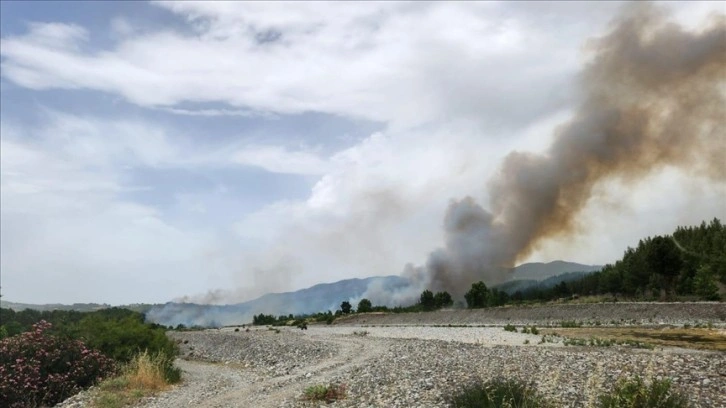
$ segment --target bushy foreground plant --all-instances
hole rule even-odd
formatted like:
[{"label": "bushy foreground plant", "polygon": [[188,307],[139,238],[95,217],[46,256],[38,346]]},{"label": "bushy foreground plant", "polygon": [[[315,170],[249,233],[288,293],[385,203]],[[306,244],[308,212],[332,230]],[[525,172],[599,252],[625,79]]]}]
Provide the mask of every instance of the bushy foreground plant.
[{"label": "bushy foreground plant", "polygon": [[115,366],[113,360],[88,347],[81,341],[62,338],[47,334],[52,324],[41,321],[32,326],[31,330],[0,341],[0,399],[6,407],[25,407],[52,406],[83,389],[87,388],[114,372]]},{"label": "bushy foreground plant", "polygon": [[345,398],[346,394],[346,388],[345,384],[331,384],[329,385],[317,385],[311,386],[305,389],[304,396],[305,400],[331,402]]},{"label": "bushy foreground plant", "polygon": [[128,363],[139,353],[146,351],[152,354],[163,353],[168,359],[172,359],[179,352],[176,344],[166,336],[165,331],[162,327],[144,322],[144,315],[136,314],[126,316],[122,315],[118,318],[111,317],[95,314],[82,319],[73,337],[84,338],[87,344],[119,362]]},{"label": "bushy foreground plant", "polygon": [[453,408],[499,408],[503,407],[516,408],[548,408],[552,406],[542,397],[537,392],[534,388],[519,380],[511,379],[496,378],[482,383],[474,383],[464,388],[451,398],[449,402]]},{"label": "bushy foreground plant", "polygon": [[168,357],[162,353],[151,354],[145,351],[136,355],[133,360],[124,366],[119,376],[104,381],[99,385],[99,390],[94,396],[94,406],[105,408],[117,408],[133,405],[142,398],[166,389],[171,384],[181,380],[181,370],[174,367]]},{"label": "bushy foreground plant", "polygon": [[637,376],[630,379],[621,379],[611,392],[598,396],[598,408],[686,408],[690,406],[687,397],[682,393],[672,388],[672,382],[668,379],[654,379],[648,382],[644,381],[641,377]]}]

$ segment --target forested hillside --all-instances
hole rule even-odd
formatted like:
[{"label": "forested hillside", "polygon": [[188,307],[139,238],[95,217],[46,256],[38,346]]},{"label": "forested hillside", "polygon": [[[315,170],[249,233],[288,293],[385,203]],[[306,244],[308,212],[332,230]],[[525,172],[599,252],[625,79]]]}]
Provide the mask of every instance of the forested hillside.
[{"label": "forested hillside", "polygon": [[726,284],[726,228],[717,218],[708,223],[704,222],[698,227],[678,227],[672,235],[658,236],[641,240],[636,248],[628,248],[622,259],[612,264],[605,265],[601,271],[566,284],[568,292],[587,295],[609,293],[635,297],[694,296],[706,300],[719,300],[719,284]]}]

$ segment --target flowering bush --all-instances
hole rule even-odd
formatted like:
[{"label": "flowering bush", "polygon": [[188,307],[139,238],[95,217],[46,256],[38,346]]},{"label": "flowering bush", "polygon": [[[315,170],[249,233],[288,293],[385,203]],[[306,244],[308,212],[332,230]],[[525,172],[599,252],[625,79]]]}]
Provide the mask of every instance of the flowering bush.
[{"label": "flowering bush", "polygon": [[52,406],[85,388],[90,387],[115,370],[114,362],[97,351],[87,348],[83,342],[49,335],[45,332],[51,328],[51,324],[43,320],[33,325],[30,331],[0,340],[0,400],[9,408],[21,407]]}]

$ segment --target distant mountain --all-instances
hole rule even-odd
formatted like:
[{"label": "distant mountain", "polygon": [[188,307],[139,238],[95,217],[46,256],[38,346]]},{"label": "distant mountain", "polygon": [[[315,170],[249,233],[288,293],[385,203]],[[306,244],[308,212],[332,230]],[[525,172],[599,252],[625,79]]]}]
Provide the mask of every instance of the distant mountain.
[{"label": "distant mountain", "polygon": [[499,285],[494,286],[494,288],[504,291],[511,295],[518,291],[524,292],[531,289],[549,289],[563,282],[569,282],[577,280],[589,274],[594,273],[594,271],[584,271],[580,272],[569,272],[553,276],[540,281],[531,279],[521,280],[512,280]]},{"label": "distant mountain", "polygon": [[[139,304],[120,306],[145,313],[149,321],[169,326],[181,324],[188,326],[195,325],[213,327],[251,322],[253,315],[261,313],[277,315],[288,314],[306,314],[338,309],[342,301],[359,299],[373,286],[393,292],[407,288],[409,283],[408,279],[398,276],[386,276],[361,279],[349,279],[331,283],[324,283],[292,292],[266,294],[256,299],[232,305],[204,305],[188,303],[169,303],[158,305]],[[539,286],[554,286],[564,279],[575,279],[579,276],[599,270],[600,266],[586,265],[562,261],[555,261],[548,263],[531,263],[523,264],[511,270],[510,280],[496,287],[511,293],[525,288]],[[45,305],[32,305],[2,301],[2,306],[19,310],[27,308],[42,310],[52,310],[56,309],[90,311],[111,306],[103,304]],[[551,282],[547,279],[556,276]],[[571,274],[577,272],[583,274]]]},{"label": "distant mountain", "polygon": [[497,289],[502,290],[510,294],[520,291],[537,288],[542,289],[548,289],[553,287],[561,282],[570,282],[581,278],[589,274],[600,270],[603,266],[593,265],[587,265],[559,260],[547,263],[526,263],[513,268],[509,280],[502,284],[495,286]]},{"label": "distant mountain", "polygon": [[266,294],[254,300],[232,305],[203,305],[184,303],[168,303],[162,306],[154,307],[146,313],[148,320],[169,326],[175,326],[179,324],[217,327],[227,325],[248,323],[252,321],[252,316],[260,313],[277,315],[298,314],[308,314],[331,310],[337,310],[343,300],[354,299],[360,299],[372,283],[391,289],[408,287],[408,280],[399,276],[386,276],[361,279],[349,279],[331,283],[320,284],[304,289],[292,292]]},{"label": "distant mountain", "polygon": [[570,272],[592,272],[599,271],[603,267],[598,265],[588,265],[558,260],[547,263],[528,263],[517,266],[513,270],[509,280],[533,280],[540,281],[550,277]]},{"label": "distant mountain", "polygon": [[64,310],[74,310],[84,312],[88,312],[108,308],[112,307],[108,304],[86,303],[76,303],[71,305],[57,304],[44,304],[40,305],[34,304],[19,303],[0,300],[0,307],[20,311],[27,309],[31,309],[41,311]]}]

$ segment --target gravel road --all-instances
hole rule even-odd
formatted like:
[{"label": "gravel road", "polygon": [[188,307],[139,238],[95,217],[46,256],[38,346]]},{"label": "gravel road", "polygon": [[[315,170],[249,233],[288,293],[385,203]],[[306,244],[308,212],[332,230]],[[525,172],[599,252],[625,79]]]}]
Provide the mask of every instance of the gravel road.
[{"label": "gravel road", "polygon": [[[446,396],[467,382],[499,376],[517,377],[532,383],[560,407],[590,407],[599,391],[612,385],[619,377],[633,374],[672,378],[676,386],[686,391],[695,407],[726,407],[726,354],[677,349],[642,350],[623,347],[574,347],[548,343],[538,344],[541,336],[507,332],[500,327],[394,327],[312,326],[306,331],[284,327],[279,331],[256,328],[249,331],[213,330],[201,332],[169,333],[182,346],[183,358],[178,362],[185,374],[182,384],[138,406],[144,408],[219,407],[447,407]],[[347,384],[347,398],[331,404],[308,402],[301,399],[306,386],[332,383]]]}]

